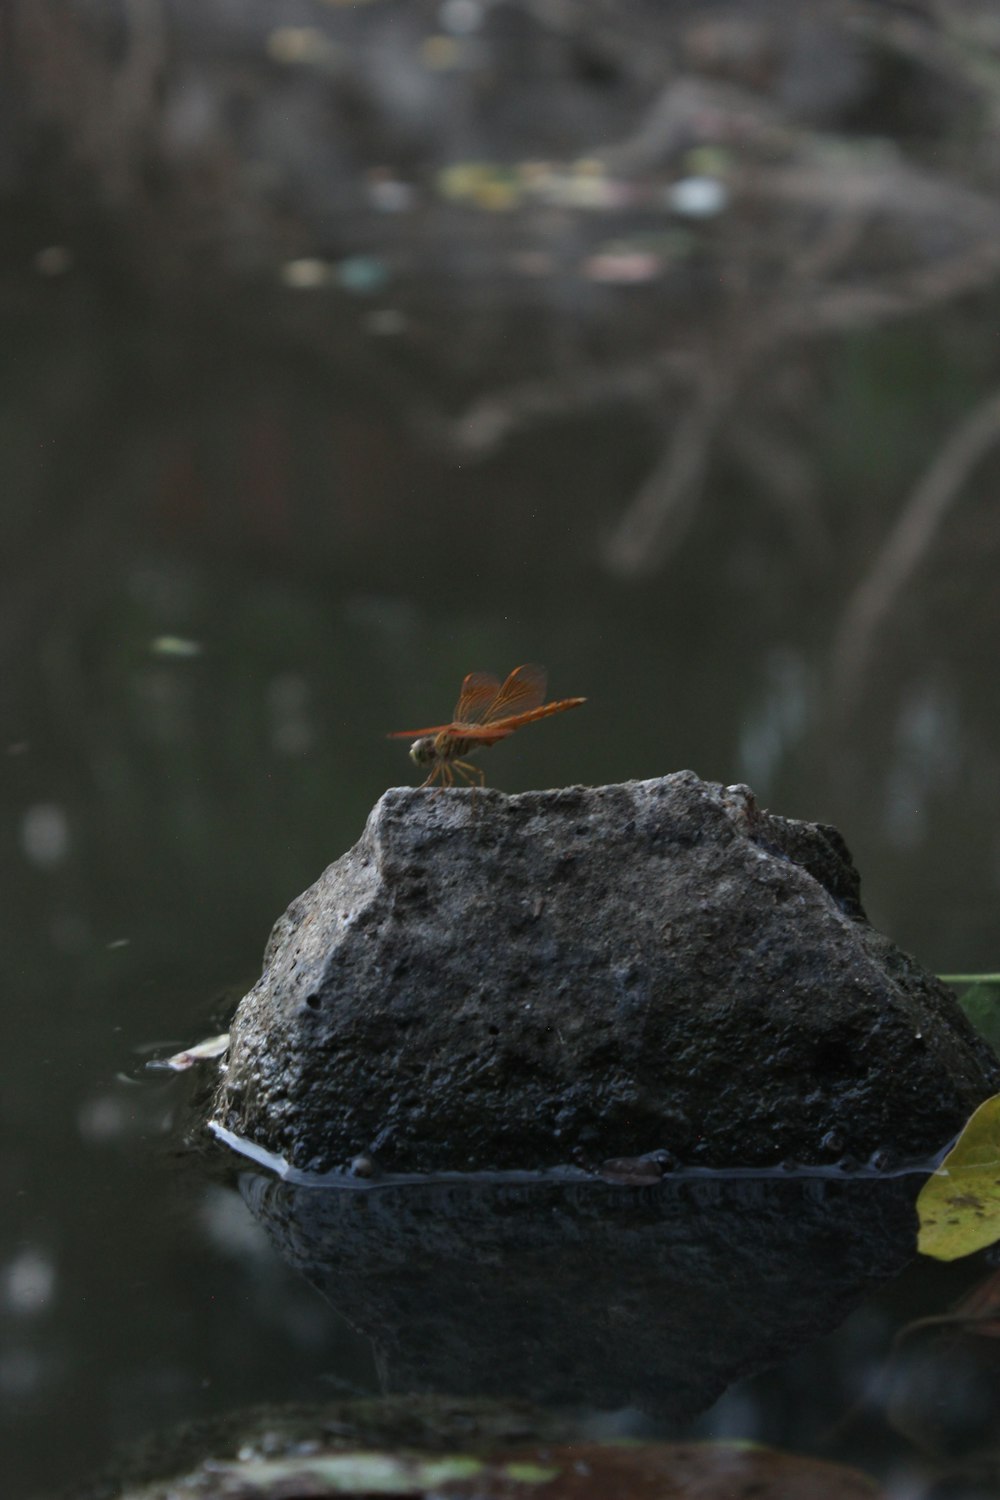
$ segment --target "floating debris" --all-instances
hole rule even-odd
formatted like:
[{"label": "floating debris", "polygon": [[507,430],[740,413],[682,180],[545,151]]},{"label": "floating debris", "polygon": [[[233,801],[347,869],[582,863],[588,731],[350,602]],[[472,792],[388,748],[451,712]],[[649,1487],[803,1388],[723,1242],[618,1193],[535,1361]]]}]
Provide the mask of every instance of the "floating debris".
[{"label": "floating debris", "polygon": [[597,1169],[597,1175],[609,1183],[632,1186],[646,1186],[660,1183],[665,1174],[678,1164],[668,1151],[661,1150],[636,1157],[607,1159]]},{"label": "floating debris", "polygon": [[166,1059],[155,1059],[147,1063],[148,1068],[158,1070],[184,1071],[202,1061],[209,1060],[222,1056],[229,1047],[229,1033],[223,1033],[207,1039],[191,1048],[181,1051]]}]

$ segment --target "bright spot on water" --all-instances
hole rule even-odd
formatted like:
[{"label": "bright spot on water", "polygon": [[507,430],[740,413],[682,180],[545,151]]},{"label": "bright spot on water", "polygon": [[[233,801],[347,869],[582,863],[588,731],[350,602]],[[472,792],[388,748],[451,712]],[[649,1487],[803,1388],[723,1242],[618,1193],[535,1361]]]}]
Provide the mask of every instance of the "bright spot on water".
[{"label": "bright spot on water", "polygon": [[375,174],[370,180],[367,189],[369,200],[378,211],[386,213],[395,213],[406,212],[414,206],[415,194],[412,184],[383,174]]},{"label": "bright spot on water", "polygon": [[0,1351],[0,1393],[10,1401],[28,1396],[38,1389],[49,1372],[47,1364],[38,1352],[26,1349],[16,1350]]},{"label": "bright spot on water", "polygon": [[309,684],[299,673],[289,672],[278,675],[267,686],[267,702],[272,717],[271,744],[276,753],[291,756],[305,754],[313,747],[314,735],[308,714]]},{"label": "bright spot on water", "polygon": [[117,1139],[124,1134],[130,1123],[130,1112],[121,1100],[106,1095],[96,1097],[84,1103],[77,1112],[77,1128],[82,1139],[93,1144],[103,1144]]},{"label": "bright spot on water", "polygon": [[590,281],[615,284],[641,284],[656,278],[663,271],[663,262],[657,254],[649,251],[624,247],[616,250],[609,249],[589,257],[583,263],[583,273]]},{"label": "bright spot on water", "polygon": [[954,783],[960,772],[961,758],[961,736],[958,710],[952,696],[942,687],[930,684],[909,695],[900,708],[886,774],[882,824],[886,838],[899,850],[917,849],[926,836],[931,807],[936,793]]},{"label": "bright spot on water", "polygon": [[56,1283],[56,1271],[54,1263],[46,1253],[36,1248],[25,1248],[0,1270],[0,1300],[7,1311],[18,1316],[30,1316],[43,1310],[52,1300]]},{"label": "bright spot on water", "polygon": [[315,258],[301,258],[287,262],[281,267],[280,276],[283,283],[292,290],[313,290],[325,287],[333,283],[336,278],[335,268],[325,261]]},{"label": "bright spot on water", "polygon": [[201,644],[195,640],[169,635],[162,635],[153,639],[150,644],[150,650],[153,654],[166,657],[183,658],[193,658],[201,655],[203,649]]},{"label": "bright spot on water", "polygon": [[425,38],[420,47],[420,57],[425,66],[432,71],[449,71],[458,67],[462,57],[462,48],[453,36],[436,35]]},{"label": "bright spot on water", "polygon": [[808,719],[808,684],[804,662],[792,649],[779,647],[769,651],[764,672],[764,679],[740,732],[739,759],[739,778],[749,783],[758,794],[767,794],[786,759],[805,733]]},{"label": "bright spot on water", "polygon": [[63,809],[53,803],[40,803],[29,807],[23,815],[20,833],[22,850],[32,863],[45,867],[52,867],[62,862],[67,855],[70,843],[68,822]]},{"label": "bright spot on water", "polygon": [[253,1217],[243,1200],[231,1190],[213,1186],[207,1189],[198,1208],[198,1218],[208,1241],[218,1250],[240,1260],[250,1255],[270,1262],[272,1255],[271,1245],[266,1233]]},{"label": "bright spot on water", "polygon": [[82,916],[76,913],[64,911],[53,915],[49,923],[49,933],[52,944],[59,951],[70,954],[82,953],[91,946],[92,938],[90,926]]},{"label": "bright spot on water", "polygon": [[469,34],[480,27],[483,17],[483,7],[479,0],[443,0],[438,15],[442,30],[455,35]]},{"label": "bright spot on water", "polygon": [[405,314],[395,308],[384,308],[375,310],[366,315],[364,322],[367,331],[379,337],[400,335],[407,330],[407,320]]},{"label": "bright spot on water", "polygon": [[336,63],[340,55],[338,45],[317,28],[306,26],[282,26],[274,29],[267,37],[266,50],[271,59],[283,65],[329,66]]},{"label": "bright spot on water", "polygon": [[677,181],[668,189],[666,194],[668,205],[674,212],[690,218],[707,218],[717,215],[728,206],[729,194],[727,186],[717,178],[705,176],[691,176]]},{"label": "bright spot on water", "polygon": [[70,271],[74,265],[74,253],[69,247],[57,244],[44,247],[36,252],[33,261],[34,269],[41,275],[48,277],[58,277]]},{"label": "bright spot on water", "polygon": [[355,294],[369,294],[381,290],[389,281],[389,270],[385,263],[376,257],[361,255],[346,258],[338,263],[336,274],[339,285],[345,290]]}]

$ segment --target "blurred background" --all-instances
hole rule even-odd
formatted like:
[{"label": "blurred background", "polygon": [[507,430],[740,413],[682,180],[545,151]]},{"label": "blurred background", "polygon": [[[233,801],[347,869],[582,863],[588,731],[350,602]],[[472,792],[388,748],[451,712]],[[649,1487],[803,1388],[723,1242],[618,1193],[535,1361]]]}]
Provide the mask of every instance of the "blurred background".
[{"label": "blurred background", "polygon": [[272,1262],[234,1195],[185,1180],[158,1144],[177,1104],[169,1087],[143,1079],[143,1058],[222,1028],[283,906],[356,839],[385,786],[417,779],[391,730],[447,720],[465,672],[545,662],[552,696],[587,695],[588,704],[489,753],[488,782],[507,790],[658,775],[685,766],[720,782],[746,781],[776,813],[838,824],[856,857],[872,921],[938,973],[998,968],[1000,710],[995,689],[1000,591],[1000,16],[989,0],[677,3],[589,0],[6,0],[0,16],[0,870],[3,921],[0,1102],[0,1436],[9,1495],[64,1481],[152,1425],[215,1407],[374,1380],[358,1341]]}]

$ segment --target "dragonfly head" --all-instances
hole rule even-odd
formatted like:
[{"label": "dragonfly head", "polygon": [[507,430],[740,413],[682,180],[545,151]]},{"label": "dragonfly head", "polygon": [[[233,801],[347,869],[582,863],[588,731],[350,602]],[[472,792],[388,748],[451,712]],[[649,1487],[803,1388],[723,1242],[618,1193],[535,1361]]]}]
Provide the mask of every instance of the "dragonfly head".
[{"label": "dragonfly head", "polygon": [[419,738],[413,742],[409,752],[410,759],[419,767],[425,768],[433,764],[437,759],[435,744],[435,737],[427,735]]}]

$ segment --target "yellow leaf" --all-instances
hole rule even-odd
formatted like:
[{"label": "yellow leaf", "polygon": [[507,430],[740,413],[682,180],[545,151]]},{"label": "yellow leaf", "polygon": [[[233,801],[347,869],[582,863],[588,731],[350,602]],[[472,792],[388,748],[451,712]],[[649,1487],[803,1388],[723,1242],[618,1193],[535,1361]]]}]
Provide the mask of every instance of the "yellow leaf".
[{"label": "yellow leaf", "polygon": [[965,1126],[955,1145],[937,1170],[924,1185],[917,1200],[917,1210],[920,1224],[918,1246],[921,1253],[942,1260],[957,1259],[1000,1240],[1000,1096],[993,1096],[980,1105]]}]

